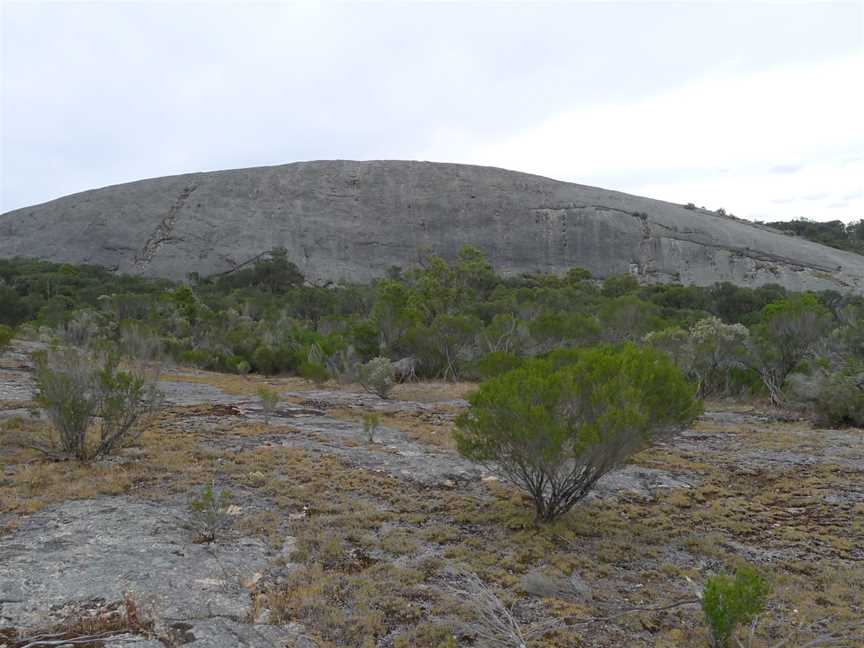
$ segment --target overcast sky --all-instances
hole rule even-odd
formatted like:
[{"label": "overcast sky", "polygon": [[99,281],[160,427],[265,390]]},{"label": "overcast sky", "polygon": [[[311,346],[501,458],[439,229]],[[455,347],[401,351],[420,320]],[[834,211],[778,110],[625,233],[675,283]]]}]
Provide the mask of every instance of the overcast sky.
[{"label": "overcast sky", "polygon": [[147,177],[317,159],[419,159],[487,164],[669,200],[726,209],[739,216],[764,220],[798,218],[855,220],[864,217],[864,73],[862,3],[442,3],[127,3],[39,3],[2,1],[2,67],[0,71],[0,212],[78,191]]}]

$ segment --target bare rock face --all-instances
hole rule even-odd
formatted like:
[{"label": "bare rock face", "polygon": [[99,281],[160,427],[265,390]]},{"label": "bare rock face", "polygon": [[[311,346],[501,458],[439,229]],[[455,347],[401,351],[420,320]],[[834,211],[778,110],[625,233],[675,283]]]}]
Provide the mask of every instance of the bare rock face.
[{"label": "bare rock face", "polygon": [[471,244],[485,251],[497,271],[506,274],[541,271],[561,273],[574,266],[583,266],[599,277],[634,271],[645,281],[708,285],[721,280],[751,287],[775,282],[793,290],[828,289],[864,293],[864,256],[840,251],[733,218],[665,202],[489,167],[409,161],[319,161],[258,168],[182,175],[135,182],[81,193],[0,215],[0,257],[29,256],[62,262],[99,264],[128,273],[183,279],[190,271],[205,275],[230,271],[279,245],[287,248],[290,257],[311,281],[364,281],[382,274],[391,266],[409,267],[428,251],[452,259],[463,244]]}]

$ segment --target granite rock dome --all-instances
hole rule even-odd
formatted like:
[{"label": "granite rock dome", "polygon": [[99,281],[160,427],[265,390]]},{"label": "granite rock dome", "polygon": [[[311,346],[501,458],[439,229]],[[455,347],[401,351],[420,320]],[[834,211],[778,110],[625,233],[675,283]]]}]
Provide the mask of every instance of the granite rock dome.
[{"label": "granite rock dome", "polygon": [[864,256],[830,248],[741,220],[667,202],[490,167],[411,161],[311,161],[268,167],[188,174],[144,180],[82,192],[0,215],[0,257],[29,256],[60,262],[100,264],[127,273],[182,279],[191,271],[204,275],[230,271],[281,245],[309,279],[364,281],[383,274],[390,266],[410,267],[427,250],[452,259],[463,244],[471,244],[485,251],[496,270],[506,274],[537,271],[562,272],[575,265],[586,268],[599,277],[633,271],[646,281],[705,285],[727,280],[746,287],[776,282],[792,290],[829,289],[864,293]]}]

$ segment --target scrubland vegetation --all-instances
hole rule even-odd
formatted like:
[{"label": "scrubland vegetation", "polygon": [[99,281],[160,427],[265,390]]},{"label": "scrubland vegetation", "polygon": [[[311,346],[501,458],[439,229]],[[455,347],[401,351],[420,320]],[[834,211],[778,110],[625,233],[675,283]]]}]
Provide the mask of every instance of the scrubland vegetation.
[{"label": "scrubland vegetation", "polygon": [[842,221],[833,221],[823,222],[813,221],[802,218],[797,220],[787,221],[778,221],[765,223],[769,226],[826,245],[864,255],[864,219],[846,224]]},{"label": "scrubland vegetation", "polygon": [[[309,285],[281,250],[236,273],[182,283],[117,276],[98,268],[62,266],[22,259],[0,263],[0,350],[14,336],[40,345],[33,359],[31,408],[45,415],[9,418],[0,429],[0,536],[16,532],[16,518],[70,499],[122,494],[172,503],[179,499],[194,542],[217,544],[240,534],[258,538],[279,555],[270,573],[244,584],[252,604],[246,623],[301,624],[309,640],[322,647],[579,646],[853,646],[862,641],[862,518],[860,453],[811,426],[864,426],[864,298],[830,292],[792,294],[775,285],[752,290],[721,283],[707,288],[641,284],[631,275],[596,280],[577,267],[564,276],[497,277],[479,252],[467,247],[452,264],[430,255],[416,270],[393,269],[373,285]],[[482,479],[459,481],[446,472],[424,482],[404,469],[387,471],[387,453],[416,457],[418,448],[460,467],[458,454],[488,469]],[[166,403],[158,385],[160,376],[246,397],[238,405]],[[672,486],[591,498],[601,480],[625,463]],[[353,435],[333,436],[289,424],[293,411],[351,428]],[[133,603],[115,630],[147,630],[168,645],[175,645]],[[0,629],[0,645],[28,645],[24,636]],[[172,363],[221,373],[169,373]],[[793,450],[819,459],[803,471]],[[381,470],[370,470],[350,453],[372,459]],[[713,416],[697,420],[708,402]]]},{"label": "scrubland vegetation", "polygon": [[[372,285],[309,285],[282,249],[233,274],[205,279],[192,276],[189,285],[115,275],[99,268],[63,266],[32,260],[0,261],[0,324],[18,328],[18,336],[35,337],[47,331],[72,344],[109,343],[144,360],[162,357],[204,369],[236,373],[291,374],[317,381],[357,382],[385,399],[395,381],[406,377],[477,381],[490,378],[555,349],[633,342],[664,351],[699,388],[699,396],[767,395],[775,405],[792,401],[808,405],[835,424],[860,422],[853,386],[864,371],[864,299],[829,291],[816,294],[789,294],[777,285],[748,290],[724,283],[705,288],[674,285],[641,285],[629,274],[594,281],[586,271],[575,267],[564,277],[542,275],[505,278],[495,275],[480,251],[466,247],[452,264],[431,255],[417,268],[405,271],[396,268]],[[835,402],[844,393],[852,402]]]}]

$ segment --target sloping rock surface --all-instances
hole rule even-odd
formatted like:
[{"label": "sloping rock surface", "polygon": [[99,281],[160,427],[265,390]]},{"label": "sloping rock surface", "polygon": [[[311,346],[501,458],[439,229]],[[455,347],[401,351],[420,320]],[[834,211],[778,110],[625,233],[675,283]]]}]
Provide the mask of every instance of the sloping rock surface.
[{"label": "sloping rock surface", "polygon": [[383,274],[390,266],[410,267],[428,250],[452,259],[464,243],[486,251],[496,270],[505,274],[536,271],[563,272],[573,266],[585,267],[598,277],[636,271],[647,281],[708,285],[721,280],[751,287],[776,282],[790,289],[831,289],[864,293],[864,258],[729,217],[666,202],[489,167],[410,161],[314,161],[267,167],[191,174],[139,181],[80,193],[0,215],[0,257],[29,256],[62,262],[99,264],[129,273],[183,279],[190,271],[206,275],[234,270],[276,246],[284,246],[305,275],[313,281],[366,280]]}]

